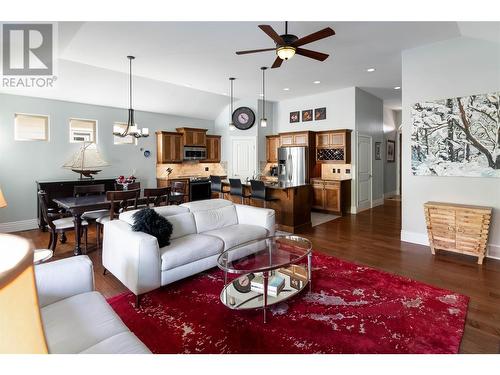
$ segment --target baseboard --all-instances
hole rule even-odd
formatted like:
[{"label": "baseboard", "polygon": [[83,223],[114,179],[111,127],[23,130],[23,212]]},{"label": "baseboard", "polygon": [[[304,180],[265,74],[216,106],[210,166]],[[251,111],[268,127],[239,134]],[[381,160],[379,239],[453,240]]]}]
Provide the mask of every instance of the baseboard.
[{"label": "baseboard", "polygon": [[24,220],[12,222],[0,223],[0,233],[7,233],[21,231],[34,229],[38,228],[38,220],[36,219],[26,219],[28,220]]},{"label": "baseboard", "polygon": [[387,198],[399,195],[397,190],[395,190],[393,191],[384,193],[384,198]]},{"label": "baseboard", "polygon": [[[429,246],[428,234],[425,234],[416,232],[412,232],[401,230],[401,241],[406,242],[418,244],[426,246]],[[489,244],[486,256],[490,258],[496,259],[500,259],[500,244]]]},{"label": "baseboard", "polygon": [[377,199],[373,200],[372,201],[371,208],[373,208],[384,204],[384,197],[380,198]]}]

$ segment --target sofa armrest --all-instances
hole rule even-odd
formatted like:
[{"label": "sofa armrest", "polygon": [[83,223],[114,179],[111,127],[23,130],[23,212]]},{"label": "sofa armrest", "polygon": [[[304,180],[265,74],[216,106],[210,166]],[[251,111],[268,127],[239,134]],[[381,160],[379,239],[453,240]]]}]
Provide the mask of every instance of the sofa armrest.
[{"label": "sofa armrest", "polygon": [[236,209],[238,218],[238,222],[241,224],[251,224],[261,226],[266,228],[269,236],[274,235],[275,231],[275,211],[271,209],[256,207],[245,205],[235,204]]},{"label": "sofa armrest", "polygon": [[42,307],[72,296],[94,290],[94,283],[93,266],[91,261],[86,255],[82,255],[42,264],[35,266],[35,276],[40,306]]},{"label": "sofa armrest", "polygon": [[121,220],[112,220],[104,224],[104,231],[102,257],[103,266],[122,282],[130,291],[137,295],[159,288],[161,285],[161,260],[158,242],[155,237],[145,233],[132,231],[131,226],[127,223]]}]

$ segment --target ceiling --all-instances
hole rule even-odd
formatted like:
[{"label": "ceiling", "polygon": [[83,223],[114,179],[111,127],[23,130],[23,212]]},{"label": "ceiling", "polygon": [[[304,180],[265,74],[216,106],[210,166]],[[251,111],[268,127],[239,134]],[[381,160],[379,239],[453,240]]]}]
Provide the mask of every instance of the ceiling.
[{"label": "ceiling", "polygon": [[[202,118],[214,119],[228,102],[229,76],[237,77],[235,84],[235,97],[258,97],[261,89],[261,66],[270,66],[274,60],[274,51],[238,56],[233,53],[237,50],[274,47],[272,40],[258,28],[258,24],[270,24],[281,34],[284,27],[283,22],[256,22],[63,22],[58,24],[58,79],[56,88],[26,92],[9,90],[11,93],[32,95],[94,104],[127,107],[128,63],[126,55],[132,54],[137,57],[134,63],[134,105],[136,109]],[[325,63],[298,56],[284,63],[280,69],[269,69],[266,78],[266,93],[269,100],[277,101],[347,87],[357,86],[383,99],[386,106],[397,110],[401,105],[401,90],[394,90],[394,86],[401,86],[401,51],[407,49],[463,35],[478,37],[492,34],[485,31],[484,23],[429,22],[289,22],[289,32],[300,37],[326,27],[332,27],[336,32],[335,36],[310,44],[306,48],[330,54]],[[377,68],[372,74],[365,71],[368,67]]]}]

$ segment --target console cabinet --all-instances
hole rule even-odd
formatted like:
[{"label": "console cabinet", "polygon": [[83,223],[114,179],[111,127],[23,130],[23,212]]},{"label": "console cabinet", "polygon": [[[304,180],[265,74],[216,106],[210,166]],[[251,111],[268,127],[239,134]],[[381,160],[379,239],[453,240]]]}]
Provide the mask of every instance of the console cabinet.
[{"label": "console cabinet", "polygon": [[442,250],[460,253],[478,257],[478,264],[482,264],[486,252],[492,212],[492,207],[486,207],[438,202],[426,202],[424,206],[428,235],[432,254],[437,250]]}]

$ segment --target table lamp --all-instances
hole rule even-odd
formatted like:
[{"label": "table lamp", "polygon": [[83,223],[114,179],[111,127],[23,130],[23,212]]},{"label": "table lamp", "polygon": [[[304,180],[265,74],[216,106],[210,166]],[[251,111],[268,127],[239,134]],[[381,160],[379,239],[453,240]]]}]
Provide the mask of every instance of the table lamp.
[{"label": "table lamp", "polygon": [[0,234],[0,354],[20,353],[31,354],[46,353],[48,352],[41,320],[33,264],[33,250],[31,242],[21,237],[7,234]]},{"label": "table lamp", "polygon": [[5,199],[1,189],[0,190],[0,208],[2,208],[7,207],[7,203]]}]

